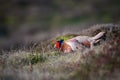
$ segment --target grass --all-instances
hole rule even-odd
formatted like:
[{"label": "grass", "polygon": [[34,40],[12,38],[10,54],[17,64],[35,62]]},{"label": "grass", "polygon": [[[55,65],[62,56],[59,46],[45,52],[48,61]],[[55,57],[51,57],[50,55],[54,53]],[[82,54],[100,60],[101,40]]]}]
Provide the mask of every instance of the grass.
[{"label": "grass", "polygon": [[[100,45],[99,46],[95,46],[93,50],[86,49],[82,51],[80,50],[67,54],[62,53],[57,50],[53,49],[52,46],[54,42],[55,41],[61,39],[61,38],[66,40],[75,36],[78,36],[72,34],[60,36],[55,39],[51,41],[45,42],[42,44],[36,46],[31,47],[31,49],[30,51],[26,50],[19,50],[8,52],[4,52],[4,54],[2,55],[0,55],[0,79],[3,80],[10,80],[8,79],[17,80],[97,80],[114,80],[112,79],[119,80],[120,78],[120,53],[120,44],[119,46],[120,40],[120,36],[119,38],[120,33],[119,30],[114,30],[116,31],[107,31],[106,36],[107,36],[106,41],[102,41]],[[98,31],[103,29],[104,28],[97,30],[96,28],[95,32],[92,32],[91,35],[98,33],[96,32]]]},{"label": "grass", "polygon": [[57,40],[64,39],[65,41],[74,37],[78,35],[76,34],[66,34],[68,35],[64,35],[56,38],[55,40]]}]

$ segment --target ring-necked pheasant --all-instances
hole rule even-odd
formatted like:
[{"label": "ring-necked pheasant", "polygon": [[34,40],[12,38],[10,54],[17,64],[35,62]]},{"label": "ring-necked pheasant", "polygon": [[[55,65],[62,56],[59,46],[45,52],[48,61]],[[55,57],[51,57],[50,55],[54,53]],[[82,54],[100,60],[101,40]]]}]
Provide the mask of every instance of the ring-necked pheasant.
[{"label": "ring-necked pheasant", "polygon": [[101,32],[99,33],[93,37],[85,36],[78,36],[70,39],[66,41],[65,41],[62,39],[58,41],[56,41],[54,47],[65,53],[67,53],[78,50],[78,48],[79,50],[81,46],[83,46],[93,49],[93,46],[94,44],[99,42],[104,36],[105,32]]}]

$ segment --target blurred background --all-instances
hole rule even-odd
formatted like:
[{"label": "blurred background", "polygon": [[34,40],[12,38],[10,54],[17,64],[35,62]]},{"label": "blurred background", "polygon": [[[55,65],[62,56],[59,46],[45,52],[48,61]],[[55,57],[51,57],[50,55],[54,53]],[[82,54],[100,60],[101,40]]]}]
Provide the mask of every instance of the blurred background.
[{"label": "blurred background", "polygon": [[27,46],[33,41],[33,42],[37,42],[47,40],[57,35],[59,35],[67,33],[76,33],[80,32],[80,30],[84,29],[96,24],[107,23],[112,23],[119,24],[120,22],[120,0],[0,0],[0,50],[8,50],[11,48],[16,48],[20,47]]}]

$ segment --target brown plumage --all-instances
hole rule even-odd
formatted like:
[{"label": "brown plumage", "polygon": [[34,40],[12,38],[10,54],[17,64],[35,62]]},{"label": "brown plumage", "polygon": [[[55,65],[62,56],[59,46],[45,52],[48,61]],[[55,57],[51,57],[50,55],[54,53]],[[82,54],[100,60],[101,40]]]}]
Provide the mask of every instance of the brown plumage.
[{"label": "brown plumage", "polygon": [[60,51],[61,51],[65,53],[71,52],[72,50],[70,46],[71,45],[65,44],[67,43],[63,43],[61,46]]}]

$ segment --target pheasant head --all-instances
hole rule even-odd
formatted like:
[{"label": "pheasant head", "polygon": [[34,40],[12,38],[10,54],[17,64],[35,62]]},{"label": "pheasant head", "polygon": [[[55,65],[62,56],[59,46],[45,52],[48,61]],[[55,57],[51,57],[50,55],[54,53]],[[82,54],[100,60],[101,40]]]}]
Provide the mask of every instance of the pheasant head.
[{"label": "pheasant head", "polygon": [[69,46],[71,45],[66,44],[63,39],[60,40],[55,42],[55,43],[54,47],[65,53],[68,53],[72,51],[71,47]]}]

